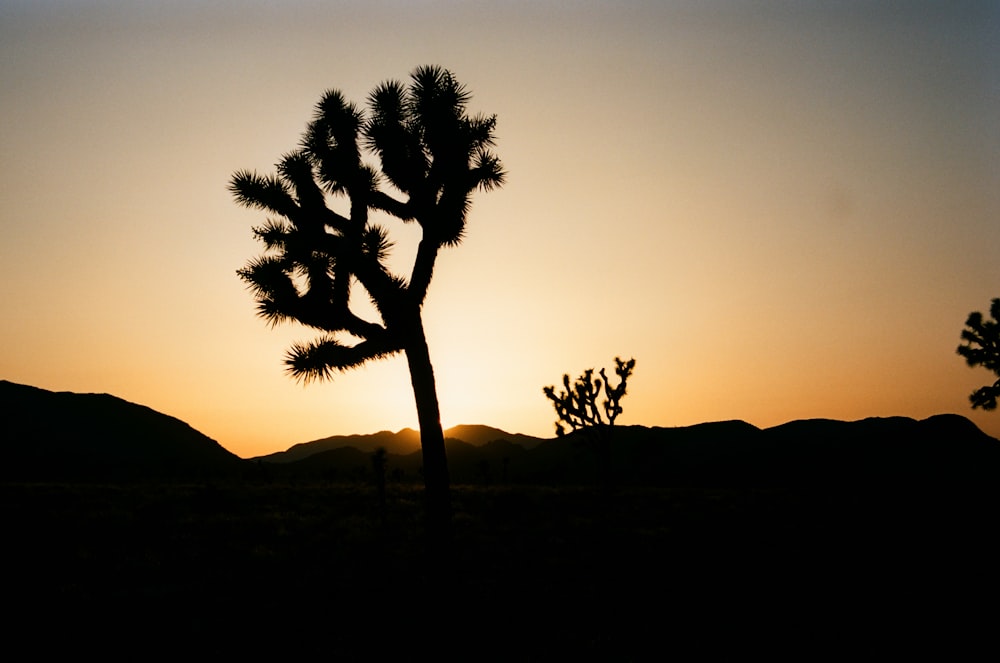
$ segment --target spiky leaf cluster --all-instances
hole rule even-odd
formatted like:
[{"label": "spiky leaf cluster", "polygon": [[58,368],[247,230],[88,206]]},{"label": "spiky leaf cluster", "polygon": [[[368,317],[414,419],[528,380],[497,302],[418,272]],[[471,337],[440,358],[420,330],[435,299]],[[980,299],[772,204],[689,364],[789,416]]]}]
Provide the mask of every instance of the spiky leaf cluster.
[{"label": "spiky leaf cluster", "polygon": [[[613,426],[616,418],[623,412],[620,401],[626,394],[627,381],[635,368],[635,359],[624,361],[617,357],[615,371],[619,379],[618,386],[611,386],[604,368],[599,371],[600,378],[594,378],[594,369],[587,369],[571,386],[569,374],[563,376],[564,389],[557,394],[554,386],[543,387],[543,392],[552,402],[557,414],[558,420],[555,424],[557,435],[562,436],[567,432],[563,424],[568,424],[572,430],[606,425]],[[600,402],[602,388],[605,395],[604,401]]]},{"label": "spiky leaf cluster", "polygon": [[[274,215],[252,230],[266,251],[237,272],[257,299],[257,313],[271,324],[295,321],[324,332],[315,343],[293,345],[286,359],[286,367],[296,377],[307,380],[328,378],[334,373],[398,352],[405,346],[410,321],[424,301],[438,250],[462,240],[472,192],[501,186],[505,177],[499,160],[488,148],[494,145],[495,117],[469,116],[466,110],[470,95],[450,72],[439,67],[422,67],[413,72],[408,86],[392,81],[381,84],[370,94],[366,111],[347,101],[339,91],[327,91],[321,98],[297,150],[281,157],[276,174],[262,175],[245,169],[234,173],[229,188],[238,203]],[[422,228],[422,237],[409,278],[391,273],[385,262],[392,247],[387,228],[369,221],[371,211],[385,212],[402,221],[416,221]],[[351,284],[358,283],[366,290],[381,319],[365,321],[351,310]],[[329,197],[347,199],[344,211],[336,211],[327,204]],[[352,346],[336,338],[343,332],[360,340]],[[392,196],[380,188],[383,178],[396,190]],[[366,154],[377,159],[379,170],[365,163]]]},{"label": "spiky leaf cluster", "polygon": [[995,410],[1000,396],[1000,297],[992,300],[990,311],[992,320],[985,320],[981,312],[971,312],[966,322],[966,328],[962,332],[961,337],[964,343],[957,348],[958,354],[964,357],[969,367],[983,366],[998,376],[998,380],[991,385],[983,386],[972,393],[969,397],[973,408],[981,408],[985,410]]}]

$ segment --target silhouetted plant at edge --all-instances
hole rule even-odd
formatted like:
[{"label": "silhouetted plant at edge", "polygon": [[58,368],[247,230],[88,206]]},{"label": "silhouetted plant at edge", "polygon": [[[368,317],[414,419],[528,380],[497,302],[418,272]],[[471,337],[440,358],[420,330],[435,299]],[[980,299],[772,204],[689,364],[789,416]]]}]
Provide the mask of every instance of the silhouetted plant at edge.
[{"label": "silhouetted plant at edge", "polygon": [[[616,356],[616,373],[620,381],[616,387],[611,386],[604,368],[599,371],[600,378],[594,378],[594,369],[587,369],[571,386],[569,374],[563,376],[564,389],[557,394],[554,386],[543,387],[543,393],[552,401],[558,417],[555,427],[558,436],[563,436],[567,432],[563,424],[568,424],[572,431],[585,430],[591,433],[598,446],[600,470],[603,482],[606,486],[611,484],[611,442],[615,420],[623,411],[620,401],[626,395],[627,381],[635,368],[635,359],[624,361]],[[604,400],[600,402],[602,389],[604,393]]]},{"label": "silhouetted plant at edge", "polygon": [[997,400],[1000,395],[1000,298],[994,298],[991,303],[990,314],[993,320],[984,321],[982,313],[972,312],[965,323],[967,328],[962,331],[961,337],[964,343],[957,348],[957,352],[966,359],[968,366],[973,367],[981,365],[995,373],[999,378],[991,385],[983,386],[972,393],[969,397],[973,408],[981,408],[985,410],[994,410],[997,406]]},{"label": "silhouetted plant at edge", "polygon": [[[319,102],[298,148],[282,157],[273,176],[238,170],[229,185],[238,203],[274,214],[253,232],[267,250],[238,272],[256,297],[258,314],[271,324],[296,321],[321,332],[314,342],[293,344],[284,362],[292,376],[305,381],[329,379],[336,373],[403,352],[408,363],[421,436],[428,528],[433,540],[449,537],[451,516],[449,477],[435,383],[421,313],[439,250],[462,242],[473,192],[501,187],[505,178],[499,159],[487,149],[494,144],[495,116],[469,116],[465,110],[471,94],[447,70],[434,66],[416,68],[407,87],[393,80],[377,86],[367,98],[367,112],[346,101],[340,91],[327,91]],[[392,246],[387,229],[369,219],[372,212],[384,213],[404,223],[416,223],[422,233],[408,278],[392,273],[385,262]],[[364,319],[350,305],[354,284],[366,290],[378,319]],[[378,171],[362,159],[367,155],[379,160]],[[327,204],[340,201],[339,212]]]}]

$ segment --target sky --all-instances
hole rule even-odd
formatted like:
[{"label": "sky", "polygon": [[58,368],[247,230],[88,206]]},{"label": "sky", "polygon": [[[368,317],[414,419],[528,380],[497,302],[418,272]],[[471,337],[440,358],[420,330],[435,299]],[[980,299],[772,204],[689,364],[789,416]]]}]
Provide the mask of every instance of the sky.
[{"label": "sky", "polygon": [[[240,456],[252,457],[325,436],[417,427],[412,392],[402,355],[307,386],[287,376],[282,361],[289,344],[315,336],[303,326],[268,327],[235,271],[263,251],[250,232],[267,214],[237,206],[226,187],[237,169],[270,173],[281,156],[295,147],[323,91],[336,88],[361,105],[375,85],[431,63],[450,69],[472,94],[469,110],[498,117],[496,150],[509,176],[503,189],[475,194],[463,244],[441,253],[423,311],[445,427],[476,422],[531,435],[552,436],[555,415],[541,388],[625,357],[637,359],[618,425],[677,426],[739,418],[762,428],[804,418],[857,419],[959,412],[1000,438],[1000,414],[970,410],[968,393],[997,378],[984,368],[968,368],[956,351],[967,315],[1000,294],[1000,5],[989,2],[551,2],[345,2],[0,0],[0,378],[56,391],[106,392],[180,418]],[[393,226],[394,265],[406,272],[417,237],[412,226]]]}]

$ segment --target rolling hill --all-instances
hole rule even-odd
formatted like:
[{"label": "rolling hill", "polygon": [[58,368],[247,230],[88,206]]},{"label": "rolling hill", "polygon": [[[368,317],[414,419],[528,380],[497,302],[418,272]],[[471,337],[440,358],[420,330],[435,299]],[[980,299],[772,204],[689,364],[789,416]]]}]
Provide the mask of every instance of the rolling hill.
[{"label": "rolling hill", "polygon": [[192,478],[228,475],[240,472],[245,462],[187,424],[175,418],[107,394],[86,394],[50,391],[0,380],[0,416],[2,435],[0,478],[7,480],[127,480],[161,478]]}]

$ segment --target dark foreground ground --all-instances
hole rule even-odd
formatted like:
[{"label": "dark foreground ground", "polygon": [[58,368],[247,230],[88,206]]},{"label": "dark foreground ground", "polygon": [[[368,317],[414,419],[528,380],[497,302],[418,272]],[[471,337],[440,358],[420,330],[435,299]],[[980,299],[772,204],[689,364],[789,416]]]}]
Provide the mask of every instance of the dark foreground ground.
[{"label": "dark foreground ground", "polygon": [[275,657],[281,660],[390,660],[398,658],[471,661],[630,660],[866,660],[936,653],[953,660],[994,647],[997,630],[997,491],[991,488],[941,487],[748,490],[594,489],[460,486],[455,489],[455,541],[449,553],[429,559],[422,536],[422,494],[416,487],[391,486],[384,515],[373,487],[317,483],[292,485],[235,483],[190,485],[1,484],[0,489],[3,559],[4,643],[31,659],[50,653],[89,652],[144,661],[156,654]]}]

